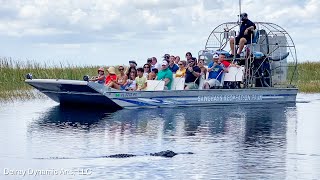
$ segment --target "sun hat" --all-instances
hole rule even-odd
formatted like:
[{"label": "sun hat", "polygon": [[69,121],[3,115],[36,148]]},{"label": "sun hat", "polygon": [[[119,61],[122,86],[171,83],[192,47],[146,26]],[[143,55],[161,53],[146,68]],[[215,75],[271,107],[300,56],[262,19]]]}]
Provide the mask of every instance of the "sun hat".
[{"label": "sun hat", "polygon": [[104,68],[102,67],[101,66],[98,70],[98,73],[100,71],[104,72]]},{"label": "sun hat", "polygon": [[112,66],[108,68],[109,75],[110,74],[117,74],[115,72],[115,68]]}]

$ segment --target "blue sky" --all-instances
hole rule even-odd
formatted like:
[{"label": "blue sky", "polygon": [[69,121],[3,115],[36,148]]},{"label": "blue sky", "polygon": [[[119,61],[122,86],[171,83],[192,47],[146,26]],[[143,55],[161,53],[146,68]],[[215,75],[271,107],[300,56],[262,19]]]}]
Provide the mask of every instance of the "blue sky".
[{"label": "blue sky", "polygon": [[[68,62],[72,64],[83,64],[104,65],[127,64],[129,60],[134,59],[140,64],[144,63],[148,57],[156,56],[159,60],[163,54],[167,53],[183,57],[188,50],[195,54],[204,47],[207,38],[213,28],[224,22],[236,21],[238,12],[238,0],[25,0],[21,1],[11,0],[0,0],[0,57],[10,57],[20,60],[34,60],[40,62]],[[289,32],[296,45],[299,60],[320,60],[320,47],[318,42],[320,38],[320,0],[266,0],[262,1],[252,0],[242,0],[242,10],[248,13],[251,20],[256,21],[272,22],[281,26]]]}]

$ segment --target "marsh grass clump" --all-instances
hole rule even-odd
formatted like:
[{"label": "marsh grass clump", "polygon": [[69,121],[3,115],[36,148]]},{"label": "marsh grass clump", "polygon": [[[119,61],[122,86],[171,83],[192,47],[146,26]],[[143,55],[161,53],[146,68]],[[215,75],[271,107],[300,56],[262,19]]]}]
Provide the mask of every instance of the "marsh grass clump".
[{"label": "marsh grass clump", "polygon": [[27,62],[13,60],[10,58],[0,58],[0,99],[8,98],[11,96],[19,97],[20,96],[26,96],[26,92],[32,88],[24,82],[26,73],[32,73],[33,78],[52,79],[63,79],[82,80],[83,75],[96,75],[97,73],[98,66],[78,66],[69,64],[49,65],[45,63],[41,64],[33,61],[25,61]]},{"label": "marsh grass clump", "polygon": [[[300,92],[313,93],[320,92],[320,62],[305,62],[301,63],[298,63],[297,70],[297,77],[299,78],[295,78],[293,81],[293,84],[296,84],[299,89]],[[294,68],[290,66],[289,70],[289,74],[293,72]]]}]

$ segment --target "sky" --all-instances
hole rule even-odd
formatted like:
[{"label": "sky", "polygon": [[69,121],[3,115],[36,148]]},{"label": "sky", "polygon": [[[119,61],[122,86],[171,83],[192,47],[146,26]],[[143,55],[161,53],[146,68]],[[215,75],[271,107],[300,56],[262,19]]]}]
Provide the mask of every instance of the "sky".
[{"label": "sky", "polygon": [[[55,63],[66,62],[77,65],[111,65],[128,64],[128,60],[136,60],[140,66],[146,62],[146,58],[154,56],[160,59],[166,53],[180,56],[184,60],[185,53],[189,51],[196,55],[204,46],[209,35],[214,28],[224,22],[236,21],[239,13],[239,0],[233,0],[20,0],[0,0],[0,57],[10,57],[16,60],[30,60],[40,62],[51,62]],[[320,37],[320,0],[242,0],[242,12],[247,12],[251,21],[270,22],[281,25],[291,36],[296,45],[298,61],[313,61],[320,60],[320,47],[319,43]]]}]

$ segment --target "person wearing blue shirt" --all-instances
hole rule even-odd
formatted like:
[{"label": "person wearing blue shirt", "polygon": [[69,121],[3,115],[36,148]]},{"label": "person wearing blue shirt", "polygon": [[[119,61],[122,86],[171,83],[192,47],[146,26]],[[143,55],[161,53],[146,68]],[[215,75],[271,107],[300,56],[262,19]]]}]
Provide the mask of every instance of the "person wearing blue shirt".
[{"label": "person wearing blue shirt", "polygon": [[220,86],[222,78],[224,72],[227,72],[227,70],[223,65],[221,62],[219,65],[219,57],[216,53],[213,57],[213,61],[209,63],[208,68],[209,75],[208,76],[208,82],[207,80],[204,84],[204,89],[209,89],[213,87]]},{"label": "person wearing blue shirt", "polygon": [[177,64],[174,63],[175,59],[175,57],[174,56],[170,56],[169,61],[169,67],[168,68],[173,72],[171,73],[176,73],[176,72],[179,68]]},{"label": "person wearing blue shirt", "polygon": [[254,38],[250,36],[253,35],[253,30],[257,29],[256,28],[255,24],[251,21],[248,18],[248,17],[247,13],[242,13],[241,15],[240,13],[241,20],[242,22],[240,26],[240,30],[239,35],[235,38],[230,38],[231,57],[233,57],[235,54],[234,42],[235,44],[240,46],[236,55],[236,58],[240,58],[240,54],[243,49],[245,44],[250,43],[252,38]]}]

